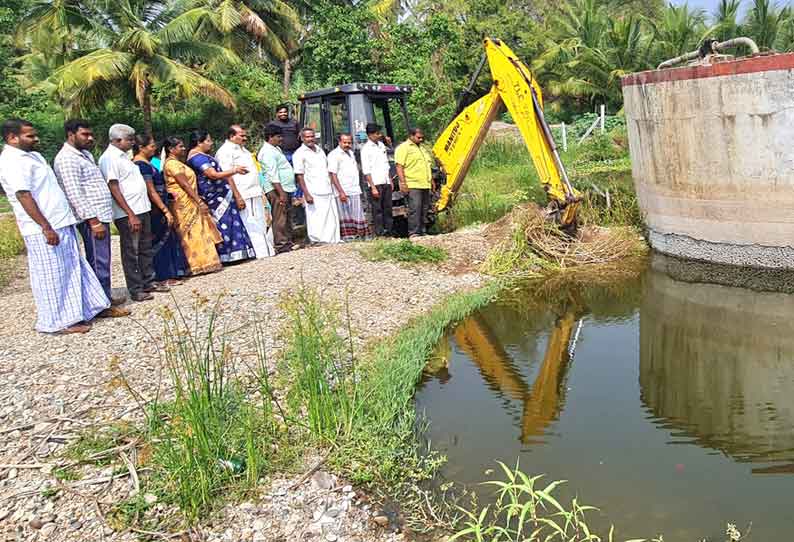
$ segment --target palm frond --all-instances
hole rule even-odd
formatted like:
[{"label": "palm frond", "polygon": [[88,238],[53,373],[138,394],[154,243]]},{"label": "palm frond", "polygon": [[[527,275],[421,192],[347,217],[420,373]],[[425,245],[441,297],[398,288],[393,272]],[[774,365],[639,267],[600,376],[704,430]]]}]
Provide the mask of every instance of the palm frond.
[{"label": "palm frond", "polygon": [[172,83],[176,85],[183,96],[188,97],[196,95],[202,95],[215,100],[229,108],[236,108],[235,100],[227,90],[188,67],[162,55],[155,55],[151,60],[150,66],[152,78],[161,83]]}]

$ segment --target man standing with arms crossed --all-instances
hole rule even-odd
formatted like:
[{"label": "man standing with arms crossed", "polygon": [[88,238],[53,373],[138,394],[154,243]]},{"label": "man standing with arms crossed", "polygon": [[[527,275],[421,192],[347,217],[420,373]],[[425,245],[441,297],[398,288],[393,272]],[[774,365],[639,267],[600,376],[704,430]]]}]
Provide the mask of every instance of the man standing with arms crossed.
[{"label": "man standing with arms crossed", "polygon": [[259,175],[253,155],[245,146],[247,139],[247,132],[241,125],[233,124],[227,132],[227,139],[217,152],[215,156],[222,170],[227,171],[242,166],[247,172],[243,174],[237,174],[233,176],[234,182],[244,201],[244,207],[239,212],[251,240],[257,259],[261,259],[270,256],[270,245],[267,239],[267,227],[262,187],[259,181]]},{"label": "man standing with arms crossed", "polygon": [[340,225],[339,214],[328,171],[326,155],[315,141],[315,131],[310,128],[303,128],[301,135],[304,144],[295,152],[293,159],[294,168],[298,182],[304,193],[305,202],[307,231],[310,242],[315,243],[338,243],[340,239]]},{"label": "man standing with arms crossed", "polygon": [[[391,236],[393,223],[392,212],[392,186],[387,148],[384,144],[380,125],[373,123],[368,123],[366,127],[367,141],[361,148],[361,158],[362,172],[370,189],[372,214],[375,236]],[[391,144],[387,137],[387,142]]]},{"label": "man standing with arms crossed", "polygon": [[110,223],[112,219],[112,197],[106,182],[90,151],[94,146],[94,137],[90,124],[82,119],[67,120],[64,126],[66,141],[54,159],[54,170],[60,186],[64,192],[74,215],[78,220],[77,229],[83,240],[86,259],[91,266],[111,303],[111,307],[100,313],[100,317],[120,317],[130,315],[130,310],[118,306],[124,299],[113,300],[111,293],[111,248]]},{"label": "man standing with arms crossed", "polygon": [[26,246],[31,287],[37,310],[36,330],[48,333],[85,333],[91,330],[90,321],[111,305],[87,260],[81,256],[74,225],[77,221],[72,213],[65,195],[58,184],[55,174],[41,154],[35,151],[39,143],[37,132],[30,122],[20,119],[8,119],[0,129],[5,146],[0,154],[0,183],[13,209],[18,226]]},{"label": "man standing with arms crossed", "polygon": [[432,166],[434,159],[430,151],[423,146],[424,134],[420,128],[410,128],[408,139],[396,148],[395,155],[396,168],[401,192],[408,195],[409,213],[408,220],[409,238],[421,235],[427,235],[425,230],[430,201],[430,193],[431,189],[435,190],[434,182],[432,178]]}]

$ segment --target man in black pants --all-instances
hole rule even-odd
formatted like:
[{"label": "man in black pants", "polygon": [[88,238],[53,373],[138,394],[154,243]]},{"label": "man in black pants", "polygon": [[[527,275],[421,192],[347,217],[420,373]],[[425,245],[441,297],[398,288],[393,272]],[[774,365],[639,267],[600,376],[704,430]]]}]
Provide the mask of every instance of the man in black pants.
[{"label": "man in black pants", "polygon": [[432,166],[434,159],[431,151],[424,146],[424,132],[418,128],[410,128],[408,139],[396,148],[395,155],[396,168],[399,181],[400,191],[408,196],[409,214],[408,218],[409,238],[421,235],[426,235],[426,228],[427,216],[429,211],[431,190],[435,190],[435,183],[432,176]]},{"label": "man in black pants", "polygon": [[[374,225],[374,231],[377,236],[391,236],[393,223],[392,212],[392,185],[387,147],[383,142],[383,138],[380,126],[374,123],[370,123],[366,125],[367,141],[361,148],[361,160],[362,172],[370,189],[372,214]],[[385,141],[390,145],[390,140],[386,136]]]}]

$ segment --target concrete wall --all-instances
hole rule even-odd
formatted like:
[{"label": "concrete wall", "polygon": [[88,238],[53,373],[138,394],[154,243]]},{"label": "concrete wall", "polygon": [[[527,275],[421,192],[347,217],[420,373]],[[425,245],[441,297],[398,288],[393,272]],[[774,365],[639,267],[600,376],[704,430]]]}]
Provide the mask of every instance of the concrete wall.
[{"label": "concrete wall", "polygon": [[628,76],[622,81],[633,174],[641,208],[645,214],[652,244],[658,251],[689,258],[739,265],[794,269],[794,54],[780,54],[699,66],[645,72]]}]

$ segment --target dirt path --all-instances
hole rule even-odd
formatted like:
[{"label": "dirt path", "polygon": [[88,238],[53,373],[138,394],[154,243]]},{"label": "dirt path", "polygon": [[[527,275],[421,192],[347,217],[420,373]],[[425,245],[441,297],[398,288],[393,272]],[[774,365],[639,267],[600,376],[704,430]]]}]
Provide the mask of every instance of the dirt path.
[{"label": "dirt path", "polygon": [[[135,420],[139,415],[135,401],[118,380],[119,369],[142,396],[149,399],[156,391],[160,366],[156,345],[161,337],[160,307],[190,307],[197,294],[212,299],[221,295],[222,323],[233,328],[262,317],[268,322],[270,350],[277,352],[280,347],[279,333],[283,319],[278,302],[301,281],[320,290],[328,299],[349,299],[354,332],[359,343],[386,336],[451,293],[477,288],[487,279],[472,270],[483,259],[490,242],[476,229],[432,238],[426,243],[448,247],[453,256],[442,268],[425,266],[411,267],[365,261],[352,244],[307,249],[269,259],[229,267],[217,274],[194,278],[173,290],[173,298],[162,294],[154,301],[134,305],[132,318],[98,321],[90,333],[83,336],[44,336],[32,330],[36,314],[25,276],[18,279],[0,295],[0,313],[5,321],[0,331],[0,541],[33,540],[75,541],[135,540],[138,534],[111,530],[101,516],[114,502],[130,494],[130,478],[106,479],[116,471],[98,469],[91,485],[68,481],[54,497],[51,489],[59,484],[51,471],[67,443],[88,428],[118,420]],[[314,540],[389,540],[401,538],[373,524],[364,500],[348,491],[330,493],[323,477],[296,490],[288,490],[294,480],[269,480],[258,501],[231,506],[192,538],[217,541]],[[243,339],[234,345],[240,357],[251,351],[251,343]],[[113,286],[124,284],[117,257]],[[326,509],[338,505],[343,513],[317,512],[318,502]]]}]

